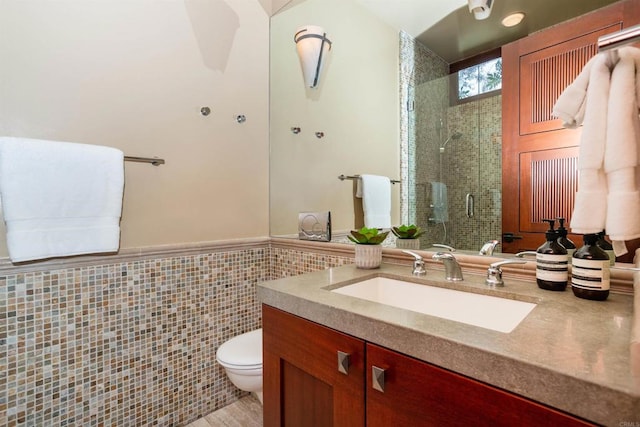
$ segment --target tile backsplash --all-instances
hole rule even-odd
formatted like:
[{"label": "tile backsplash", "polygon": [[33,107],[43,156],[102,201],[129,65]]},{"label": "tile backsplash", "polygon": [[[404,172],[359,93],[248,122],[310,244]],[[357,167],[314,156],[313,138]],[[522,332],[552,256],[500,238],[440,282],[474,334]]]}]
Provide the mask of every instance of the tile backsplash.
[{"label": "tile backsplash", "polygon": [[310,252],[303,250],[244,244],[235,249],[226,245],[219,249],[174,256],[163,255],[132,257],[123,262],[107,263],[109,257],[101,257],[103,264],[76,267],[58,263],[54,268],[34,271],[21,267],[18,273],[0,273],[0,426],[177,426],[186,424],[234,401],[243,394],[232,385],[214,358],[220,344],[234,336],[261,327],[260,305],[256,298],[257,282],[350,263],[349,257]]}]

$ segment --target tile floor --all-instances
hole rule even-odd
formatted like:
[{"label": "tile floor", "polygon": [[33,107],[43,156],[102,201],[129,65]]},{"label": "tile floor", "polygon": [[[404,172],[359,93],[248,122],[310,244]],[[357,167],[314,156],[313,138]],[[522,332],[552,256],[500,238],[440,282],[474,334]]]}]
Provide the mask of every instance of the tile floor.
[{"label": "tile floor", "polygon": [[189,424],[185,427],[263,427],[263,419],[262,406],[255,396],[250,395],[240,399],[236,402],[212,413]]}]

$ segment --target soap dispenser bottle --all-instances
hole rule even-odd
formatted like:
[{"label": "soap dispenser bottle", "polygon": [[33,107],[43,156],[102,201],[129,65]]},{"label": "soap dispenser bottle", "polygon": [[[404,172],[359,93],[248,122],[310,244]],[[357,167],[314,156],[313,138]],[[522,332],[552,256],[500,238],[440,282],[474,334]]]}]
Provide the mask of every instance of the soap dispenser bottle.
[{"label": "soap dispenser bottle", "polygon": [[610,264],[612,267],[615,263],[615,255],[612,244],[605,238],[606,231],[604,230],[597,234],[598,238],[596,245],[602,249],[609,257]]},{"label": "soap dispenser bottle", "polygon": [[559,217],[561,218],[557,218],[559,225],[557,230],[558,236],[557,242],[564,247],[567,251],[568,261],[570,265],[572,256],[576,249],[575,244],[567,237],[568,231],[564,226],[565,218]]},{"label": "soap dispenser bottle", "polygon": [[558,234],[554,227],[555,220],[550,219],[546,219],[542,220],[549,223],[549,228],[545,234],[546,242],[536,250],[536,279],[538,286],[542,289],[554,291],[564,291],[568,283],[568,261],[567,250],[557,242]]},{"label": "soap dispenser bottle", "polygon": [[603,301],[609,296],[610,281],[609,258],[606,252],[599,247],[597,243],[599,236],[595,234],[586,234],[584,237],[584,245],[573,253],[572,266],[571,287],[575,296],[586,299]]}]

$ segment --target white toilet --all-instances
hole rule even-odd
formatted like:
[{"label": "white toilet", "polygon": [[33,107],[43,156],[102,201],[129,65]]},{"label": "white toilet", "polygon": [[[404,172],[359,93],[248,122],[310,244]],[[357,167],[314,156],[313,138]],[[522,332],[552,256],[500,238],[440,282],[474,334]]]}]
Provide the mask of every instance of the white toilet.
[{"label": "white toilet", "polygon": [[222,344],[217,351],[216,358],[219,364],[224,367],[229,378],[234,385],[242,390],[254,393],[262,404],[263,377],[262,372],[263,363],[262,360],[262,329],[258,329],[235,337]]}]

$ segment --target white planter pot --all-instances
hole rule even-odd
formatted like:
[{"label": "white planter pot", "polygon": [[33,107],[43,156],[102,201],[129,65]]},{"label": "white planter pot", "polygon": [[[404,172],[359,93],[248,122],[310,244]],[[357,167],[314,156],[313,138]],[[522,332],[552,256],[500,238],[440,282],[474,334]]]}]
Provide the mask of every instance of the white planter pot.
[{"label": "white planter pot", "polygon": [[400,249],[419,250],[420,248],[420,240],[419,238],[415,239],[398,239],[400,238],[396,239],[396,248]]},{"label": "white planter pot", "polygon": [[357,268],[366,269],[372,269],[379,268],[382,261],[382,245],[373,245],[355,244],[355,263]]}]

